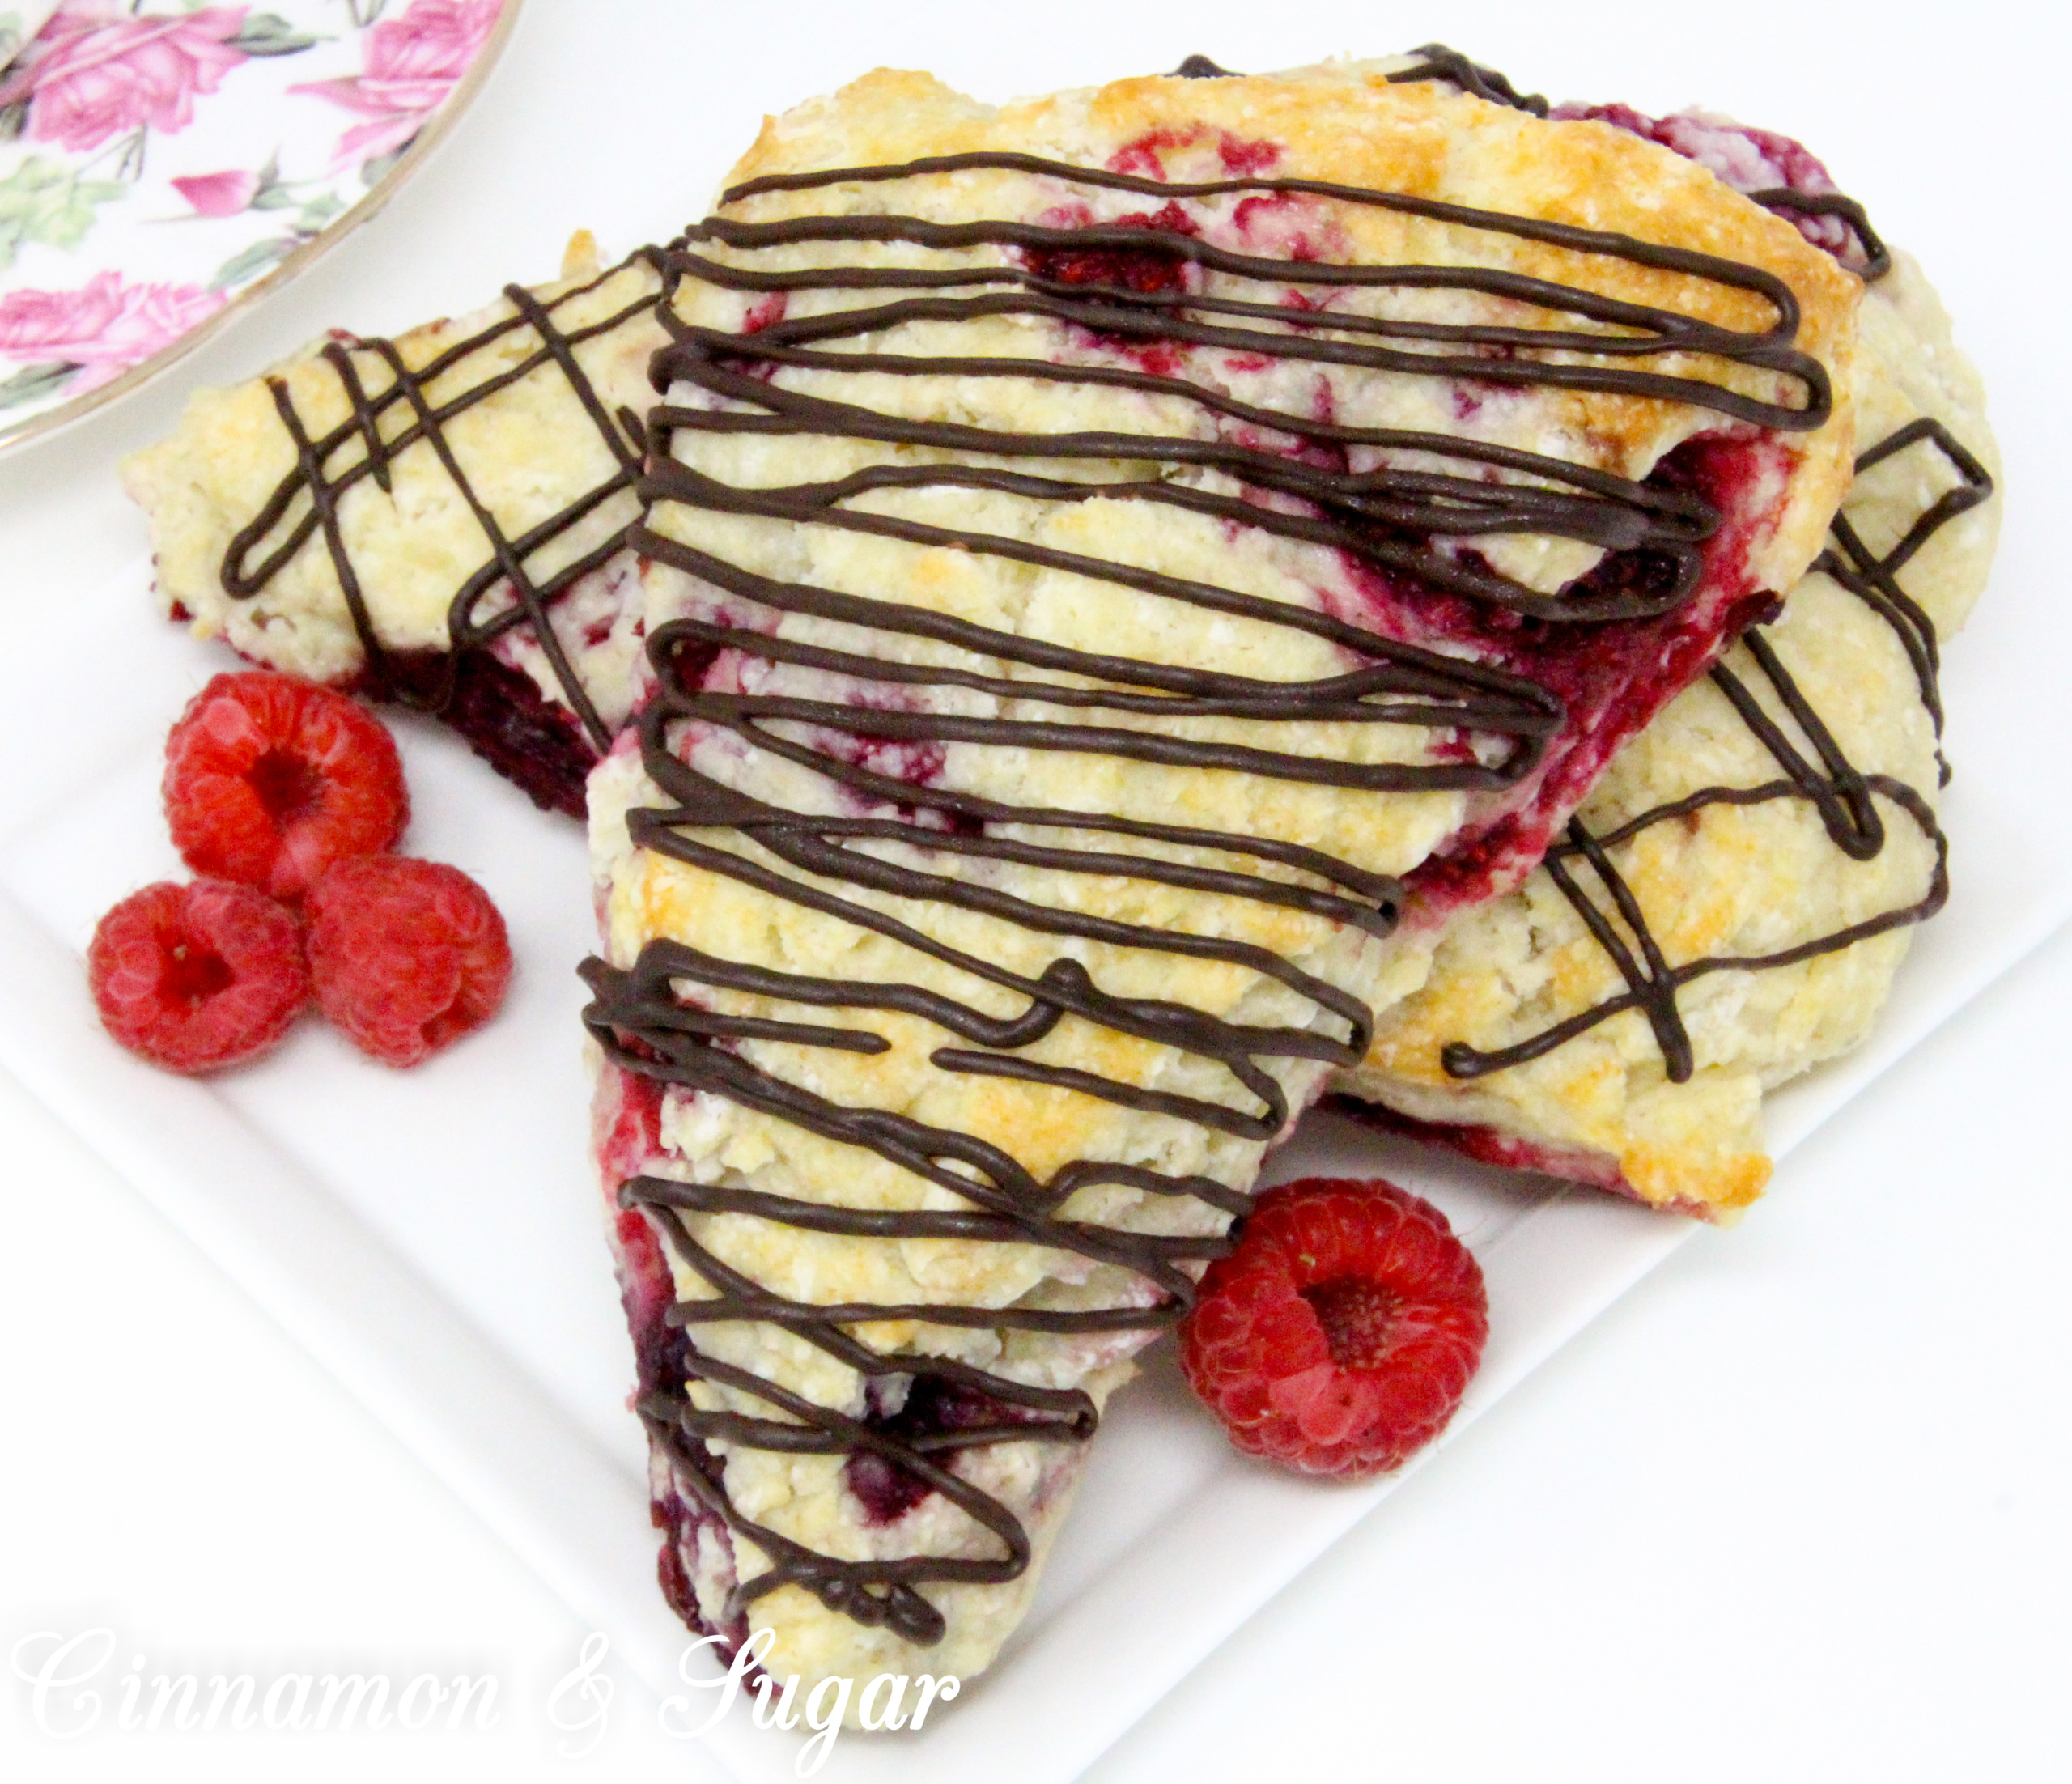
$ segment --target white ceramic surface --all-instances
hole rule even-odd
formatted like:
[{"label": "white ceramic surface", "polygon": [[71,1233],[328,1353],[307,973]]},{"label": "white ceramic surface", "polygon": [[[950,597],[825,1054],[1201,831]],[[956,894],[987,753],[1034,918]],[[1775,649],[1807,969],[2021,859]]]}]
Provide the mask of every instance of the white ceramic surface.
[{"label": "white ceramic surface", "polygon": [[[315,1023],[259,1067],[203,1085],[172,1078],[130,1059],[99,1032],[79,959],[97,914],[134,885],[179,872],[158,808],[159,747],[166,724],[220,659],[173,628],[151,625],[142,563],[34,635],[0,673],[0,755],[57,763],[53,776],[15,779],[0,799],[0,1060],[170,1215],[418,1453],[659,1691],[669,1692],[685,1638],[655,1593],[640,1442],[622,1404],[631,1366],[589,1189],[573,973],[589,941],[584,855],[575,826],[543,818],[431,725],[400,722],[416,805],[411,847],[476,873],[507,912],[521,968],[509,1008],[483,1035],[409,1075],[371,1065]],[[996,1669],[926,1736],[844,1746],[828,1777],[922,1784],[984,1770],[990,1784],[1060,1784],[1398,1484],[1325,1489],[1242,1462],[1190,1404],[1170,1366],[1157,1362],[1116,1401],[1034,1610]],[[1276,1172],[1386,1170],[1438,1200],[1478,1252],[1491,1285],[1492,1340],[1456,1434],[1683,1240],[1686,1225],[1603,1197],[1443,1159],[1318,1119],[1276,1160]],[[2072,913],[2072,873],[2061,839],[2024,831],[2016,805],[2023,768],[1972,755],[1946,814],[1966,894],[1924,932],[1872,1046],[1776,1098],[1772,1134],[1783,1152]],[[792,1748],[732,1718],[708,1744],[743,1778],[790,1776]],[[92,659],[102,668],[91,705],[36,665]],[[1044,1704],[1071,1705],[1040,1745],[1011,1737]]]}]

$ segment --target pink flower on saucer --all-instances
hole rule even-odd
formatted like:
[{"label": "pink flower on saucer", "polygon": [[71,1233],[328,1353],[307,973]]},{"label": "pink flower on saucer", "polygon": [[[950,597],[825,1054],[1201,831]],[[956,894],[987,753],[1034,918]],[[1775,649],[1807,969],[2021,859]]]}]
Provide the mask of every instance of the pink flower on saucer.
[{"label": "pink flower on saucer", "polygon": [[366,67],[361,75],[295,85],[290,91],[316,95],[368,120],[348,130],[339,139],[333,167],[378,157],[403,148],[444,101],[478,55],[499,19],[503,0],[415,0],[402,15],[374,25],[367,34]]},{"label": "pink flower on saucer", "polygon": [[261,186],[260,175],[251,171],[228,170],[214,173],[172,178],[169,183],[201,217],[220,218],[237,215],[245,210]]},{"label": "pink flower on saucer", "polygon": [[55,15],[38,36],[35,57],[0,85],[0,106],[28,98],[28,136],[76,152],[91,150],[121,133],[144,127],[170,134],[192,121],[195,96],[214,92],[226,73],[248,58],[233,43],[244,20],[246,7],[209,8],[173,16],[122,17],[91,1]]},{"label": "pink flower on saucer", "polygon": [[108,270],[95,274],[83,287],[69,291],[16,290],[0,296],[0,356],[25,362],[66,362],[87,368],[69,394],[87,391],[168,346],[221,306],[227,294],[194,285],[156,282],[125,284],[118,273]]}]

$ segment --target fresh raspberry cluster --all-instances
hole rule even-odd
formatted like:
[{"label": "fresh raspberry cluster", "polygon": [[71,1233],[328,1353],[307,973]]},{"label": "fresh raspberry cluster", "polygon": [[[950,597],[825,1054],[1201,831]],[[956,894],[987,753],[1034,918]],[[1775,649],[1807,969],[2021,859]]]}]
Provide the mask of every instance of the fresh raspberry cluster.
[{"label": "fresh raspberry cluster", "polygon": [[1441,1432],[1453,1414],[1480,1361],[1488,1330],[1487,1298],[1479,1266],[1435,1207],[1386,1182],[1314,1178],[1271,1189],[1259,1196],[1234,1252],[1210,1265],[1180,1336],[1182,1366],[1191,1387],[1224,1423],[1236,1447],[1310,1473],[1354,1478],[1392,1470]]},{"label": "fresh raspberry cluster", "polygon": [[90,984],[104,1026],[120,1043],[158,1064],[191,1076],[253,1060],[278,1043],[312,997],[321,1013],[367,1054],[392,1065],[412,1066],[485,1022],[502,1003],[512,965],[503,920],[482,889],[454,867],[390,854],[409,820],[409,794],[394,741],[377,718],[347,696],[270,671],[219,674],[192,701],[168,736],[163,794],[171,836],[185,862],[204,877],[191,884],[155,883],[119,903],[100,920],[87,955]]}]

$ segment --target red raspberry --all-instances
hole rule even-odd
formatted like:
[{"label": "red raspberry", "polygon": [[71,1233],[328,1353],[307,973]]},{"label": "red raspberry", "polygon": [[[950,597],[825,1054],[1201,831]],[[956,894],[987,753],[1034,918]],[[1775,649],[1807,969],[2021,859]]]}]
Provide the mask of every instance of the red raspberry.
[{"label": "red raspberry", "polygon": [[392,1066],[412,1066],[487,1021],[503,1001],[512,966],[504,921],[485,891],[463,872],[443,864],[393,856],[371,856],[339,861],[329,868],[306,898],[311,970],[316,999],[323,1013],[363,1051]]},{"label": "red raspberry", "polygon": [[334,690],[262,671],[218,675],[195,697],[168,736],[163,794],[172,839],[185,860],[197,873],[253,885],[283,899],[299,899],[333,860],[384,852],[400,838],[410,812],[407,791],[395,744],[384,725],[358,703]]},{"label": "red raspberry", "polygon": [[1258,1198],[1234,1254],[1209,1265],[1196,1306],[1180,1329],[1181,1360],[1190,1385],[1221,1419],[1238,1448],[1311,1473],[1357,1477],[1395,1468],[1446,1426],[1480,1361],[1488,1330],[1486,1293],[1479,1267],[1436,1208],[1387,1183],[1314,1178],[1267,1190]]},{"label": "red raspberry", "polygon": [[90,985],[104,1027],[124,1047],[170,1070],[193,1075],[222,1069],[257,1056],[278,1043],[309,999],[310,983],[299,926],[291,911],[261,893],[223,881],[203,881],[184,886],[165,881],[151,886],[118,903],[100,920],[87,954]]}]

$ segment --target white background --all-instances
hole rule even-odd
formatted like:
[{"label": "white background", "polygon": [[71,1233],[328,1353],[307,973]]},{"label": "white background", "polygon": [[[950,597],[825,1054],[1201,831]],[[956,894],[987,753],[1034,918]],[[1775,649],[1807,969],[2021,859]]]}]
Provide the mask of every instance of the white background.
[{"label": "white background", "polygon": [[[2072,995],[2072,940],[2061,937],[1801,1149],[1739,1230],[1699,1237],[1278,1599],[1095,1767],[1094,1778],[2032,1778],[2065,1753],[2063,1683],[2072,1643],[2072,1428],[2063,1364],[2072,1336],[2063,1013]],[[1991,597],[1952,658],[1977,649],[2010,665],[2004,689],[1959,684],[1951,754],[1983,730],[2066,737],[2065,661],[2023,641],[2058,636],[2066,579],[2045,549],[2061,498],[2065,411],[2066,32],[2010,7],[1307,6],[1297,15],[1227,4],[861,7],[535,0],[475,113],[380,220],[159,386],[0,466],[0,601],[10,615],[98,587],[143,541],[112,478],[115,457],[165,431],[186,389],[244,376],[333,321],[379,332],[473,305],[506,278],[546,276],[577,223],[616,252],[696,214],[761,115],[882,62],[923,66],[990,97],[1168,66],[1195,49],[1243,69],[1446,39],[1556,97],[1620,98],[1654,111],[1699,101],[1802,135],[1939,284],[1989,380],[2011,474],[2007,540]],[[0,1720],[0,1766],[34,1778],[592,1776],[699,1774],[699,1756],[648,1731],[648,1702],[622,1678],[612,1741],[588,1761],[557,1760],[541,1711],[585,1633],[479,1523],[133,1192],[0,1080],[1,1646],[35,1629],[113,1625],[152,1670],[495,1671],[507,1699],[496,1731],[448,1737],[99,1737],[66,1747],[36,1732],[13,1681]],[[2038,822],[2062,826],[2072,799],[2039,779]]]}]

